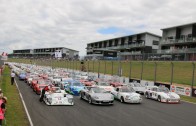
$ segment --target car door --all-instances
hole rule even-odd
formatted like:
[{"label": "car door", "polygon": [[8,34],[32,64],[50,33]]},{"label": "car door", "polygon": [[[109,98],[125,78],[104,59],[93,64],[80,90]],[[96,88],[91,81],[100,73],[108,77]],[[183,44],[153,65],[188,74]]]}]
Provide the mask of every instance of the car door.
[{"label": "car door", "polygon": [[157,99],[157,88],[155,87],[153,88],[152,89],[152,97],[153,99]]}]

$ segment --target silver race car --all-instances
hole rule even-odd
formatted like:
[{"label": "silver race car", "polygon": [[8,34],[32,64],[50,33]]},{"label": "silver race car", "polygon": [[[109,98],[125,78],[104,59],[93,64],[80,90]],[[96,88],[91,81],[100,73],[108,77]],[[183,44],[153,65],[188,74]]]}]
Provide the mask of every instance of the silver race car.
[{"label": "silver race car", "polygon": [[114,101],[114,96],[110,93],[102,88],[96,87],[86,87],[80,91],[80,98],[86,100],[91,104],[93,103],[94,104],[99,104],[112,105]]}]

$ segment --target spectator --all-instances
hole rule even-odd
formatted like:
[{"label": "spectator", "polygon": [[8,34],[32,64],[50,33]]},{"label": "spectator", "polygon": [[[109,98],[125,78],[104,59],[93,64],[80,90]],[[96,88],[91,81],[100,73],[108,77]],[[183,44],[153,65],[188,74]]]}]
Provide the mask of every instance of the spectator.
[{"label": "spectator", "polygon": [[0,91],[0,97],[3,97],[3,93],[1,88]]},{"label": "spectator", "polygon": [[15,78],[15,74],[12,70],[11,75],[11,85],[15,84],[14,83]]},{"label": "spectator", "polygon": [[5,118],[6,105],[5,105],[7,102],[7,97],[1,97],[0,100],[0,126],[2,126],[2,123]]},{"label": "spectator", "polygon": [[48,91],[52,88],[51,87],[50,85],[46,86],[42,89],[41,95],[39,101],[42,102],[46,91]]}]

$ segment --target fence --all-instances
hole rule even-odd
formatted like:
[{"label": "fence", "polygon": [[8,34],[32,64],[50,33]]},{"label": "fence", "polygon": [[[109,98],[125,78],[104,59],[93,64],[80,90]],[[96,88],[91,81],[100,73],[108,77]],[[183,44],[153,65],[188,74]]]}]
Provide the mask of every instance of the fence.
[{"label": "fence", "polygon": [[24,60],[18,59],[10,59],[10,61],[28,63],[45,66],[51,66],[54,68],[65,68],[75,70],[81,70],[82,67],[88,72],[100,74],[100,73],[110,75],[116,75],[120,76],[127,77],[131,80],[145,80],[152,81],[155,83],[160,83],[169,85],[173,85],[174,84],[188,86],[192,88],[195,87],[196,89],[195,70],[195,62],[167,61],[108,61],[104,60],[90,61],[85,61],[82,65],[80,61],[57,60],[50,60],[52,59],[45,60],[35,59],[37,60],[22,59]]}]

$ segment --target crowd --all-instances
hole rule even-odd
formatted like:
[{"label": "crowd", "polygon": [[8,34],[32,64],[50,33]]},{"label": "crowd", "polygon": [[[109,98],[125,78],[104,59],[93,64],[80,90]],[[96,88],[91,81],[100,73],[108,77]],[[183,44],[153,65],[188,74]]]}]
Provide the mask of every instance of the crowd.
[{"label": "crowd", "polygon": [[0,90],[0,126],[2,126],[3,122],[3,119],[6,123],[5,119],[6,105],[7,101],[7,97],[3,96],[3,93],[1,89]]},{"label": "crowd", "polygon": [[[3,93],[2,89],[0,87],[0,126],[4,125],[3,124],[3,120],[5,123],[6,124],[5,116],[6,110],[7,97],[4,96]],[[0,69],[0,75],[1,75],[4,68],[4,64]]]}]

